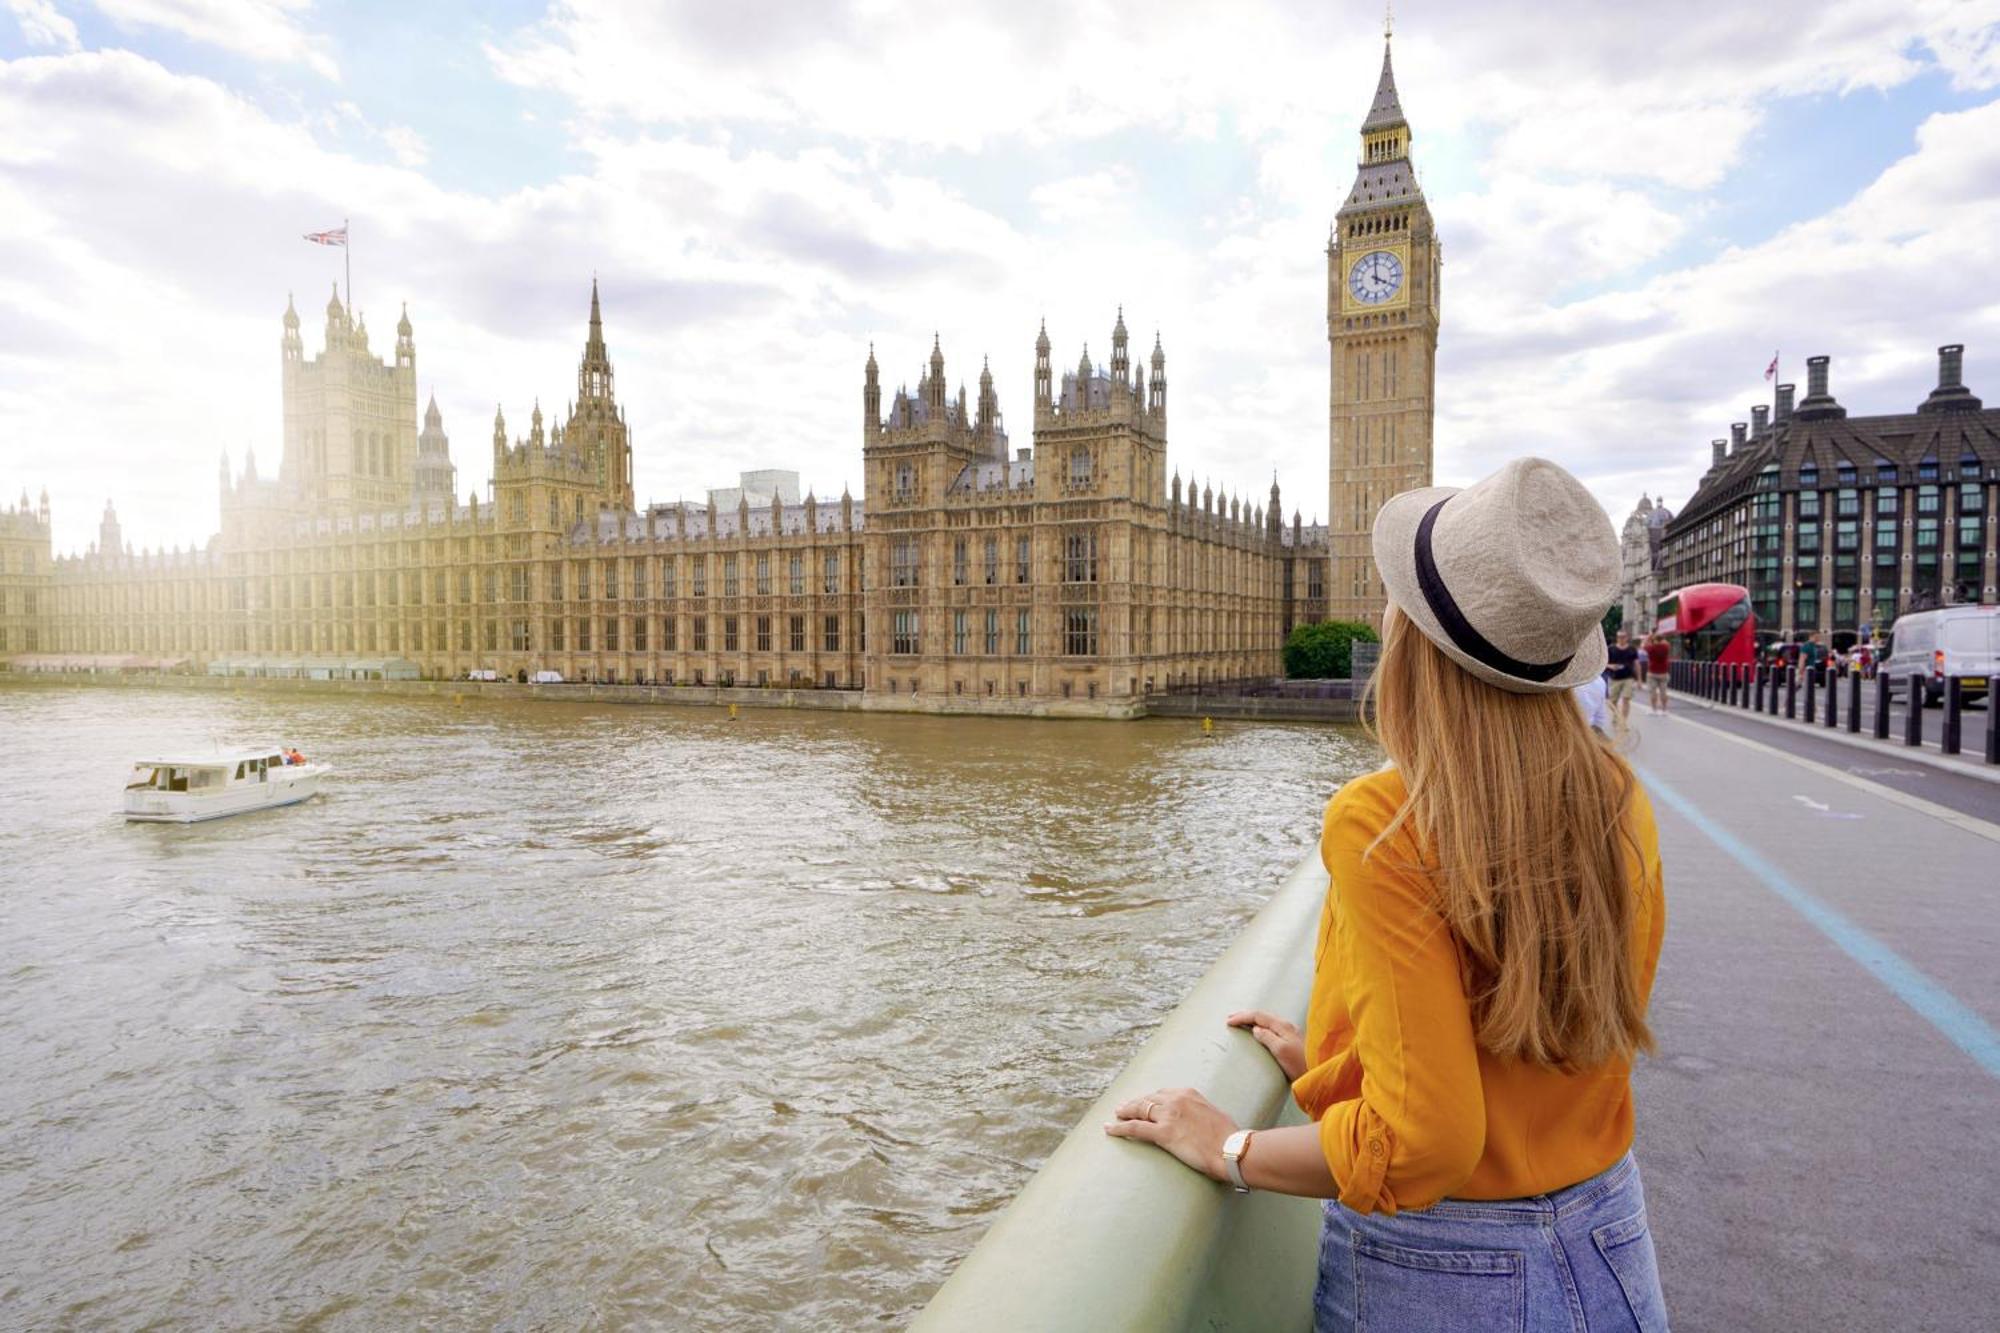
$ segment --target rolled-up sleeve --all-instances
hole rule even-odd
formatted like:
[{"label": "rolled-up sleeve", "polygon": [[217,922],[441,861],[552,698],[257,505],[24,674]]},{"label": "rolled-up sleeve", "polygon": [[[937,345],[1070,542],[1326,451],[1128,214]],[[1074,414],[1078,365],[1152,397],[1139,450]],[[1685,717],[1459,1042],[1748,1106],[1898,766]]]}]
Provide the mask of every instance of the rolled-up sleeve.
[{"label": "rolled-up sleeve", "polygon": [[1427,876],[1398,864],[1408,856],[1408,839],[1394,839],[1371,857],[1364,855],[1393,812],[1370,798],[1336,799],[1327,808],[1321,851],[1331,882],[1331,931],[1324,965],[1338,970],[1353,1025],[1353,1052],[1360,1066],[1359,1094],[1326,1107],[1319,1122],[1321,1144],[1344,1205],[1357,1211],[1388,1213],[1427,1206],[1448,1195],[1471,1175],[1484,1152],[1486,1117],[1476,1046],[1453,939]]}]

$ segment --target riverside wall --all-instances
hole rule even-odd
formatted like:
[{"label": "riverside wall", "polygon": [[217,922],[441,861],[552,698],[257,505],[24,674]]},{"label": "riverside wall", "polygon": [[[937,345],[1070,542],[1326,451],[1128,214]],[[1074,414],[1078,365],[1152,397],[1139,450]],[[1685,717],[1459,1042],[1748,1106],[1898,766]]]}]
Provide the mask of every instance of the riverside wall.
[{"label": "riverside wall", "polygon": [[179,689],[440,698],[463,700],[476,698],[671,706],[815,709],[824,711],[1113,720],[1153,717],[1267,721],[1354,721],[1357,715],[1352,700],[1220,695],[1173,695],[1121,700],[1021,699],[872,693],[856,690],[705,685],[597,684],[593,683],[525,684],[507,681],[349,680],[183,674],[0,671],[0,683],[41,688]]}]

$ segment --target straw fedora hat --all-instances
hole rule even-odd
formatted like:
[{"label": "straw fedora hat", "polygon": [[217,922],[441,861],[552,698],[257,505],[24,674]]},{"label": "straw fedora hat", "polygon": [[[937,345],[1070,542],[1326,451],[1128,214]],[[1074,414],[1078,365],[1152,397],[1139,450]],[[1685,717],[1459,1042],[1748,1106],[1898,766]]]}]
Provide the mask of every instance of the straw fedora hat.
[{"label": "straw fedora hat", "polygon": [[1474,676],[1510,691],[1527,693],[1566,690],[1602,672],[1608,657],[1600,621],[1619,589],[1621,547],[1607,513],[1573,475],[1546,459],[1516,459],[1469,488],[1431,487],[1396,494],[1379,511],[1372,530],[1372,551],[1390,598],[1419,630]]}]

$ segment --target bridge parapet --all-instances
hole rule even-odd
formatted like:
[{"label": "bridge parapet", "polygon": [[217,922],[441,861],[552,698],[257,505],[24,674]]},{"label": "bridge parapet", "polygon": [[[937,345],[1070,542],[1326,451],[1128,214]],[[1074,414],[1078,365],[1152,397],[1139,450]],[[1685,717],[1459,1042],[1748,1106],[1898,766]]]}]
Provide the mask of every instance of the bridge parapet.
[{"label": "bridge parapet", "polygon": [[1313,947],[1328,880],[1315,850],[1288,874],[1270,900],[1104,1092],[911,1325],[914,1330],[1209,1330],[1303,1329],[1310,1326],[1319,1232],[1318,1202],[1271,1194],[1236,1195],[1148,1146],[1106,1136],[1101,1128],[1119,1102],[1163,1086],[1196,1086],[1244,1126],[1263,1127],[1302,1120],[1276,1063],[1247,1033],[1225,1028],[1224,1016],[1240,1008],[1261,1008],[1302,1020],[1311,986]]}]

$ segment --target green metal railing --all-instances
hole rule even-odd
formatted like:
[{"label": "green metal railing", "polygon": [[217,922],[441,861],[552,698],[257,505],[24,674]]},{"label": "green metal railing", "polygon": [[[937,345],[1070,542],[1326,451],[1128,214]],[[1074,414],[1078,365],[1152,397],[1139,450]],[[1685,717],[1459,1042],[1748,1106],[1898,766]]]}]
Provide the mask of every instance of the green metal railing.
[{"label": "green metal railing", "polygon": [[1247,1128],[1298,1122],[1301,1118],[1277,1064],[1248,1033],[1224,1027],[1224,1016],[1239,1008],[1261,1008],[1302,1021],[1310,989],[1315,937],[1328,881],[1316,850],[1289,873],[1269,902],[1099,1098],[915,1320],[914,1330],[1232,1330],[1309,1329],[1321,1212],[1318,1202],[1260,1193],[1240,1195],[1195,1173],[1152,1146],[1106,1136],[1101,1128],[1119,1102],[1162,1087],[1195,1086]]}]

